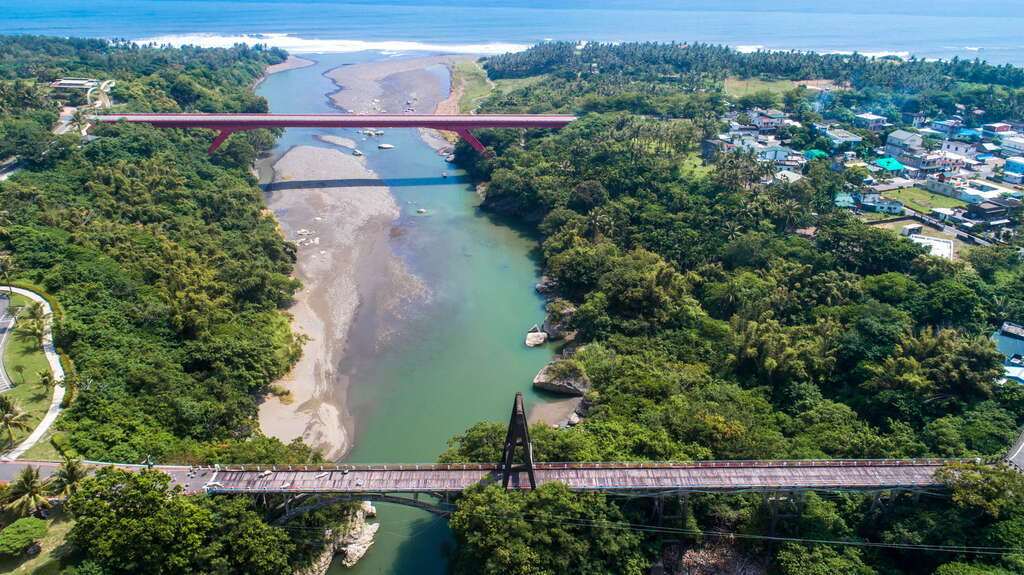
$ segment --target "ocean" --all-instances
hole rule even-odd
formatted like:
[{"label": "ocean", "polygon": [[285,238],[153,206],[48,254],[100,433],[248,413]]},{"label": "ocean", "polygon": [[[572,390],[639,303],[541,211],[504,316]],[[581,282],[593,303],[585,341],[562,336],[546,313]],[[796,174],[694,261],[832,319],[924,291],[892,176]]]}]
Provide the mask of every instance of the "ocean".
[{"label": "ocean", "polygon": [[991,0],[977,3],[958,0],[862,0],[832,4],[817,0],[688,0],[659,2],[650,0],[564,0],[558,3],[538,0],[330,0],[308,1],[280,0],[36,0],[30,3],[4,0],[0,2],[0,33],[87,36],[210,46],[230,45],[239,41],[261,42],[304,53],[354,52],[368,50],[403,52],[414,50],[480,53],[513,51],[544,40],[620,42],[645,40],[728,44],[744,50],[786,49],[945,58],[980,58],[996,63],[1024,64],[1024,10],[1018,0]]}]

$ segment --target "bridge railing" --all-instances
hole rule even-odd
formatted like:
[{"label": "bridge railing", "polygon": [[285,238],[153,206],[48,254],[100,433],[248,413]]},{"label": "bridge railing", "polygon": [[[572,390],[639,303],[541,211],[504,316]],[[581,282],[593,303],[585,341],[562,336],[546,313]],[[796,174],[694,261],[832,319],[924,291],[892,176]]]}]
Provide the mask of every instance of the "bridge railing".
[{"label": "bridge railing", "polygon": [[[535,470],[634,469],[698,468],[841,467],[908,466],[935,466],[957,463],[985,462],[989,460],[968,459],[927,458],[923,459],[819,459],[797,460],[715,460],[672,462],[537,462],[534,466]],[[326,463],[322,464],[287,464],[283,465],[229,464],[195,467],[229,471],[344,471],[494,471],[500,469],[500,465],[493,463],[434,463],[412,464],[343,464]]]}]

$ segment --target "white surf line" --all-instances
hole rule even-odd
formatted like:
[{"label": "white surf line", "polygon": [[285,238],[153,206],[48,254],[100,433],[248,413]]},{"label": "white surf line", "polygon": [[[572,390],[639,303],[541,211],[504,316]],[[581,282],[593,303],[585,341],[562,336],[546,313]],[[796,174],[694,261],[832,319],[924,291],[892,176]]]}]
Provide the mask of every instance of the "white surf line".
[{"label": "white surf line", "polygon": [[32,291],[21,288],[5,286],[0,286],[2,290],[11,290],[15,293],[25,296],[36,302],[41,302],[50,319],[43,337],[43,351],[49,365],[55,381],[54,390],[50,406],[40,423],[26,439],[14,449],[0,457],[4,460],[15,460],[36,444],[48,431],[60,413],[63,399],[66,391],[63,382],[65,374],[52,338],[53,310],[45,298]]}]

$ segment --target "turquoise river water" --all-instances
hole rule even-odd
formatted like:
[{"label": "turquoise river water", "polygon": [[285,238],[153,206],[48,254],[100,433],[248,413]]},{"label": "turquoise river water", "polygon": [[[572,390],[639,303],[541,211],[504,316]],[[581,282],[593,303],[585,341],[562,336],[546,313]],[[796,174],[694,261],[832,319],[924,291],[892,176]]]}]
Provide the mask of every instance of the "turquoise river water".
[{"label": "turquoise river water", "polygon": [[[355,445],[345,460],[364,463],[409,463],[434,461],[451,437],[480,420],[507,421],[514,392],[524,391],[528,404],[547,399],[531,391],[530,379],[551,358],[551,349],[529,349],[522,343],[526,329],[543,318],[543,301],[532,289],[538,274],[535,238],[478,210],[479,199],[462,173],[439,156],[411,130],[388,130],[387,141],[396,147],[385,152],[363,145],[370,168],[389,184],[402,213],[392,234],[392,248],[431,291],[432,297],[393,328],[397,335],[381,350],[367,342],[354,341],[344,367],[352,376],[349,393],[350,410],[356,417]],[[451,537],[444,520],[411,508],[382,504],[377,506],[381,525],[374,545],[357,566],[348,570],[335,563],[330,574],[442,574],[447,567],[443,552]],[[335,113],[326,95],[337,88],[322,73],[337,66],[382,57],[377,52],[307,56],[318,64],[271,75],[257,90],[269,100],[272,113]],[[360,140],[354,130],[288,130],[273,153],[278,157],[294,145],[331,146],[314,138],[318,134],[329,133]],[[447,85],[447,71],[439,66],[436,72]],[[426,208],[428,216],[417,215],[418,208]]]}]

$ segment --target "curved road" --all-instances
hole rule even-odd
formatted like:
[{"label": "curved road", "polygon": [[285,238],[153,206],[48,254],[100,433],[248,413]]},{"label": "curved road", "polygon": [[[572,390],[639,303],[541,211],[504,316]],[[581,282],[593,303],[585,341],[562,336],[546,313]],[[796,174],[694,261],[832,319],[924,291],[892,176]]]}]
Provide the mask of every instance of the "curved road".
[{"label": "curved road", "polygon": [[49,303],[43,297],[32,291],[16,287],[0,286],[0,290],[6,291],[10,290],[42,304],[50,319],[43,340],[43,350],[55,381],[59,383],[55,384],[50,406],[39,424],[26,439],[21,442],[17,447],[3,455],[0,459],[7,460],[12,460],[16,459],[42,439],[56,420],[61,410],[61,405],[66,390],[62,384],[65,374],[52,338],[52,325],[53,311]]}]

